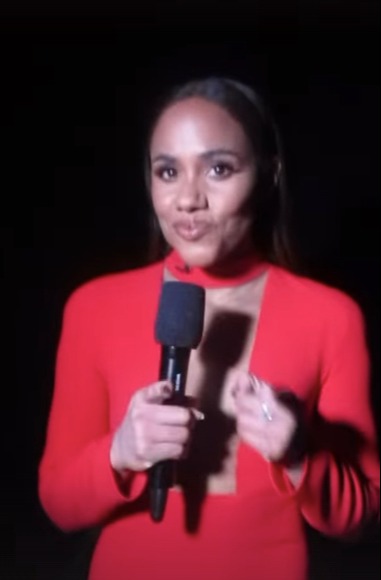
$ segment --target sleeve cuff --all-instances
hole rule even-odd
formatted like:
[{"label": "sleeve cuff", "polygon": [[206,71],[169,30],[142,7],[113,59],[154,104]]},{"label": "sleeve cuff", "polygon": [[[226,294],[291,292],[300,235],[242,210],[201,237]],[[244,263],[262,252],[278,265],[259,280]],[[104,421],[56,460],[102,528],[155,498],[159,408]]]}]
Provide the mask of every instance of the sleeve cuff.
[{"label": "sleeve cuff", "polygon": [[98,494],[102,497],[102,503],[121,504],[135,500],[141,495],[145,488],[147,481],[147,471],[137,472],[128,469],[123,477],[116,473],[111,465],[109,456],[112,438],[111,433],[101,440],[97,464],[95,467],[95,474],[98,482],[97,487]]}]

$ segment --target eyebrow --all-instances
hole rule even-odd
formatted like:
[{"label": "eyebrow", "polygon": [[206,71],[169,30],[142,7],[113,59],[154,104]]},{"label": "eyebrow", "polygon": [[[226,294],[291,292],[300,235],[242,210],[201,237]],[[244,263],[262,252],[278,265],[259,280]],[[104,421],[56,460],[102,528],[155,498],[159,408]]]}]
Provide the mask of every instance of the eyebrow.
[{"label": "eyebrow", "polygon": [[[239,159],[242,157],[237,152],[231,149],[223,148],[219,148],[211,150],[205,152],[200,155],[201,158],[207,160],[220,155],[224,155],[233,156]],[[171,163],[176,163],[176,157],[165,154],[158,154],[152,159],[152,163],[162,162]]]}]

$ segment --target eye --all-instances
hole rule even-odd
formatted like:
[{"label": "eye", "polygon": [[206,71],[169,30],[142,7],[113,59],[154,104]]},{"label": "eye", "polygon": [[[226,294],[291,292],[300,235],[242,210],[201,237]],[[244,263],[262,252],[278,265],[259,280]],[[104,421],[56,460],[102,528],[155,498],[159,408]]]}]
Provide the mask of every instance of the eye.
[{"label": "eye", "polygon": [[214,164],[211,170],[212,176],[213,177],[218,178],[222,178],[229,177],[234,171],[234,169],[232,165],[226,162],[221,162]]},{"label": "eye", "polygon": [[158,177],[164,181],[170,181],[174,180],[177,176],[177,171],[174,167],[170,166],[162,166],[155,169],[154,174]]}]

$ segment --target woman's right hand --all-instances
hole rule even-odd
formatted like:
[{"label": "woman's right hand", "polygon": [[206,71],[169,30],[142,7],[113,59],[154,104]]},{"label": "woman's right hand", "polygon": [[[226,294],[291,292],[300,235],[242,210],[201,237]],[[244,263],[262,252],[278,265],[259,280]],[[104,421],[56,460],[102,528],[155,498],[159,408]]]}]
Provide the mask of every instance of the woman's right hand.
[{"label": "woman's right hand", "polygon": [[141,471],[146,470],[158,461],[170,459],[179,459],[184,453],[189,442],[190,434],[198,412],[189,408],[162,404],[172,396],[172,385],[166,381],[161,381],[153,384],[136,392],[132,398],[127,411],[113,438],[110,454],[111,465],[118,473],[126,470]]}]

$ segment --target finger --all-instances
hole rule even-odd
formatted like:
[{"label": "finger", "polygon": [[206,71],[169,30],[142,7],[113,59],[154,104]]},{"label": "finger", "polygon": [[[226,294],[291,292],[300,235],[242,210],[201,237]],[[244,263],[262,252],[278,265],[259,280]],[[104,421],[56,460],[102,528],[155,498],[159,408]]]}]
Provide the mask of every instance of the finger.
[{"label": "finger", "polygon": [[[265,395],[256,395],[254,400],[250,402],[250,407],[255,414],[262,417],[266,422],[270,422],[276,421],[280,423],[289,422],[290,420],[295,418],[295,414],[277,398],[276,394],[272,390]],[[243,400],[242,406],[245,411],[248,403]]]},{"label": "finger", "polygon": [[276,423],[279,425],[285,417],[285,411],[276,404],[272,404],[262,400],[256,395],[249,397],[241,398],[237,400],[237,421],[245,418],[249,421],[256,422],[263,430],[264,424],[268,430],[268,425]]},{"label": "finger", "polygon": [[251,375],[254,392],[261,401],[266,403],[270,405],[277,405],[278,403],[276,393],[274,389],[270,384],[254,375]]},{"label": "finger", "polygon": [[184,408],[184,407],[166,405],[146,404],[143,408],[144,417],[150,421],[162,425],[185,426],[191,425],[194,420],[194,414],[191,409]]},{"label": "finger", "polygon": [[277,403],[273,403],[267,402],[264,398],[260,398],[258,395],[253,394],[249,395],[242,395],[237,397],[236,402],[237,409],[238,415],[249,415],[253,417],[264,419],[269,422],[272,422],[274,418],[274,415],[278,415],[278,409],[279,405]]},{"label": "finger", "polygon": [[161,404],[172,395],[173,389],[172,384],[168,381],[160,381],[141,389],[135,394],[134,398],[135,402],[144,402],[150,404]]},{"label": "finger", "polygon": [[276,461],[283,457],[286,451],[289,446],[292,435],[292,426],[288,426],[285,422],[281,425],[277,423],[269,423],[257,418],[256,420],[244,414],[237,423],[237,432],[240,438],[252,447],[256,448],[264,456],[272,461]]},{"label": "finger", "polygon": [[241,371],[240,373],[236,372],[233,376],[234,383],[232,389],[234,397],[240,397],[256,395],[262,399],[271,401],[272,403],[275,399],[275,394],[271,385],[260,379],[254,374]]},{"label": "finger", "polygon": [[[239,369],[233,369],[228,372],[226,387],[227,385],[224,403],[224,411],[229,415],[236,418],[237,416],[237,407],[236,402],[245,398],[246,397],[252,397],[259,386],[256,377],[249,372]],[[250,406],[249,399],[246,403]]]},{"label": "finger", "polygon": [[251,447],[255,449],[264,457],[268,460],[275,461],[284,453],[284,445],[280,441],[284,438],[278,433],[269,431],[257,422],[256,424],[248,423],[242,421],[237,426],[237,433],[242,440]]},{"label": "finger", "polygon": [[226,386],[228,391],[234,396],[239,393],[249,392],[252,388],[252,384],[250,374],[240,369],[233,369],[228,374]]},{"label": "finger", "polygon": [[147,454],[147,461],[154,463],[165,460],[172,459],[179,459],[183,454],[184,450],[184,446],[180,444],[176,443],[162,443],[154,446],[151,453]]},{"label": "finger", "polygon": [[255,414],[256,411],[260,404],[259,399],[252,393],[238,392],[235,398],[235,403],[238,414],[244,413]]},{"label": "finger", "polygon": [[252,384],[252,391],[246,390],[247,391],[239,390],[235,396],[237,408],[242,411],[247,411],[251,410],[256,413],[261,412],[264,417],[271,422],[274,411],[277,414],[283,406],[279,400],[276,392],[273,387],[264,381],[251,374]]},{"label": "finger", "polygon": [[195,420],[198,421],[204,421],[205,419],[205,414],[201,411],[195,408],[192,408],[191,411]]},{"label": "finger", "polygon": [[244,413],[239,416],[239,420],[237,422],[237,428],[252,431],[260,436],[261,435],[265,435],[267,436],[269,428],[268,422],[265,422],[264,418],[260,415],[255,415],[247,413]]},{"label": "finger", "polygon": [[188,441],[190,435],[190,431],[186,427],[170,426],[162,426],[158,425],[160,426],[155,426],[155,429],[153,430],[150,438],[153,443],[163,444],[166,443],[171,443],[183,445]]}]

